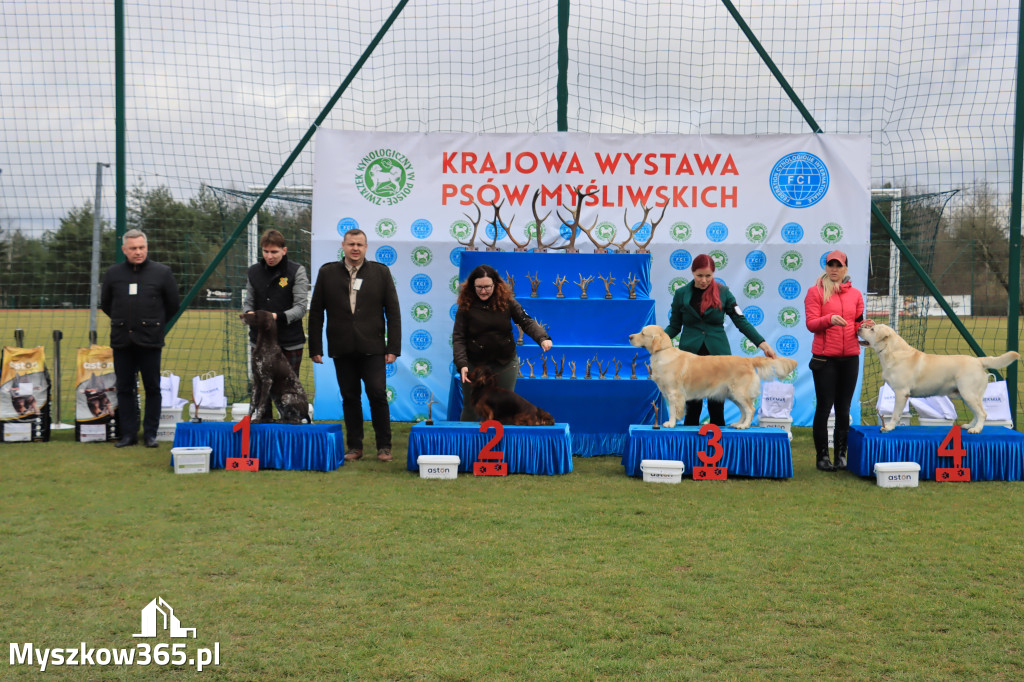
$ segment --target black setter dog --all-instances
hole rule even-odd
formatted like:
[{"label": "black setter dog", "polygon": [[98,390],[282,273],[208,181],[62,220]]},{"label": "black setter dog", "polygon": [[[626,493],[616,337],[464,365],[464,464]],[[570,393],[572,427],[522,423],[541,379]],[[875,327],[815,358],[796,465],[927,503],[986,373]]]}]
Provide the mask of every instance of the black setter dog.
[{"label": "black setter dog", "polygon": [[482,421],[495,420],[504,425],[529,426],[554,425],[555,421],[552,415],[513,392],[497,386],[495,374],[487,368],[477,367],[470,373],[469,378],[473,385],[472,397],[474,410]]},{"label": "black setter dog", "polygon": [[249,413],[252,423],[272,422],[271,399],[277,404],[280,414],[280,423],[297,424],[309,421],[309,408],[307,396],[299,380],[277,342],[277,323],[271,312],[260,310],[240,314],[242,321],[257,330],[256,344],[252,351],[252,362],[253,382]]}]

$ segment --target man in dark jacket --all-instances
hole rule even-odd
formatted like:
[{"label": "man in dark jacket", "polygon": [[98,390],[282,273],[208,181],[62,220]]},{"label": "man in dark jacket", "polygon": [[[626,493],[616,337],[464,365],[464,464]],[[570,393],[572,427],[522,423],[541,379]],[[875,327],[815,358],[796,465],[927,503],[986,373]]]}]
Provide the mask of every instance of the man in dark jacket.
[{"label": "man in dark jacket", "polygon": [[[263,257],[248,269],[246,291],[242,309],[243,313],[258,310],[265,310],[273,314],[277,322],[277,334],[278,344],[295,373],[299,374],[305,338],[301,321],[306,312],[310,285],[305,268],[289,260],[284,235],[277,230],[269,229],[262,236],[260,242]],[[257,330],[249,328],[250,346],[255,346]],[[271,398],[277,403],[277,396],[267,396]]]},{"label": "man in dark jacket", "polygon": [[145,410],[143,422],[143,434],[146,447],[158,447],[156,437],[161,407],[160,380],[160,366],[166,323],[178,310],[180,302],[176,282],[169,266],[148,260],[148,241],[143,231],[133,229],[124,233],[122,248],[127,260],[109,267],[104,277],[101,294],[101,309],[111,320],[110,343],[113,350],[121,439],[114,445],[118,448],[136,444],[138,440],[139,414],[137,384],[137,376],[141,374],[145,395]]},{"label": "man in dark jacket", "polygon": [[378,460],[392,461],[390,414],[386,393],[386,365],[394,362],[401,351],[401,328],[399,303],[392,275],[386,265],[365,260],[367,241],[365,232],[352,228],[343,237],[344,260],[323,265],[318,272],[309,313],[309,350],[313,363],[322,363],[324,318],[326,313],[328,354],[333,360],[341,396],[346,430],[346,461],[358,460],[363,456],[363,416],[361,398],[361,382],[365,384],[376,441]]}]

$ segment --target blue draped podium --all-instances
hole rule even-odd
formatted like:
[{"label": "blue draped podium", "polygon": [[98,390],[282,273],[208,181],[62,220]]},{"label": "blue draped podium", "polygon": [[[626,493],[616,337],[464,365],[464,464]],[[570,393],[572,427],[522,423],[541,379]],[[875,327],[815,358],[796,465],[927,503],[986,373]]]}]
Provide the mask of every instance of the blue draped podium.
[{"label": "blue draped podium", "polygon": [[[260,469],[309,470],[332,471],[343,465],[345,446],[341,424],[320,424],[298,425],[276,424],[252,424],[250,428],[249,456],[259,459]],[[173,447],[210,447],[212,450],[210,468],[224,468],[228,457],[241,457],[242,431],[233,431],[235,424],[223,422],[206,422],[198,423],[182,422],[176,426]]]},{"label": "blue draped podium", "polygon": [[[720,442],[724,454],[717,465],[727,468],[729,476],[738,475],[753,477],[778,478],[793,478],[793,466],[790,442],[786,432],[777,428],[755,427],[747,429],[735,429],[723,426]],[[697,455],[698,451],[703,451],[710,456],[715,453],[708,445],[710,435],[699,435],[699,427],[678,426],[672,429],[656,429],[647,425],[634,425],[629,428],[628,443],[621,461],[628,476],[641,476],[640,462],[645,459],[677,461],[685,462],[687,478],[694,466],[706,466]]]},{"label": "blue draped podium", "polygon": [[[510,474],[537,474],[550,475],[571,473],[572,467],[571,437],[568,424],[560,423],[553,426],[505,426],[502,439],[493,447],[491,451],[502,452]],[[460,457],[459,471],[471,471],[480,451],[495,435],[494,428],[481,433],[479,423],[461,422],[436,422],[432,426],[421,423],[413,425],[410,431],[407,461],[407,468],[411,471],[418,471],[417,458],[422,455],[456,455]]]},{"label": "blue draped podium", "polygon": [[[874,464],[881,462],[917,462],[921,467],[919,478],[923,480],[934,480],[936,467],[947,468],[953,467],[953,459],[947,456],[939,458],[936,452],[950,430],[949,426],[927,427],[920,426],[900,427],[887,433],[881,433],[879,426],[852,426],[849,436],[848,469],[859,476],[874,476]],[[970,469],[972,480],[996,480],[1013,481],[1024,480],[1024,434],[1002,426],[985,426],[980,434],[971,434],[961,429],[961,444],[966,453],[960,466]]]},{"label": "blue draped podium", "polygon": [[[648,379],[549,379],[517,380],[516,393],[551,413],[556,422],[571,425],[572,453],[580,456],[621,455],[625,450],[628,428],[633,424],[654,423],[654,409],[651,403],[657,401],[661,415],[665,415],[666,405],[655,383]],[[456,376],[452,381],[448,409],[448,420],[458,421],[462,408],[462,395],[459,381]]]}]

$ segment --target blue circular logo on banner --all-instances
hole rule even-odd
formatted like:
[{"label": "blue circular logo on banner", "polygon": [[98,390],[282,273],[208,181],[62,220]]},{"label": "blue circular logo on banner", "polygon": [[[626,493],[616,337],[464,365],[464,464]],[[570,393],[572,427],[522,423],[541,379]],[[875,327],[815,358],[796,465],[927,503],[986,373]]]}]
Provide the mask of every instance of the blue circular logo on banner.
[{"label": "blue circular logo on banner", "polygon": [[432,287],[432,280],[427,274],[417,274],[410,279],[410,288],[416,293],[421,295],[429,292]]},{"label": "blue circular logo on banner", "polygon": [[761,270],[767,263],[767,258],[765,252],[758,250],[753,250],[748,253],[745,258],[745,264],[748,270],[755,271]]},{"label": "blue circular logo on banner", "polygon": [[770,174],[770,188],[777,199],[787,206],[795,208],[804,208],[814,205],[824,197],[829,187],[829,172],[823,161],[815,155],[803,151],[783,156],[773,167]]},{"label": "blue circular logo on banner", "polygon": [[430,390],[425,386],[421,384],[413,387],[410,392],[410,396],[413,402],[420,405],[425,405],[429,402],[431,394]]},{"label": "blue circular logo on banner", "polygon": [[455,320],[458,310],[458,304],[453,304],[450,309],[450,316],[453,321]]},{"label": "blue circular logo on banner", "polygon": [[795,222],[789,222],[782,227],[780,233],[784,240],[788,243],[799,243],[803,238],[804,234],[804,230],[801,225]]},{"label": "blue circular logo on banner", "polygon": [[506,231],[504,227],[496,227],[494,221],[487,223],[485,230],[486,237],[492,242],[499,241],[506,236]]},{"label": "blue circular logo on banner", "polygon": [[428,348],[432,345],[432,337],[430,333],[421,329],[420,330],[416,330],[409,336],[410,343],[416,350],[424,350]]},{"label": "blue circular logo on banner", "polygon": [[832,251],[827,251],[821,255],[819,261],[820,267],[822,270],[826,269],[827,262],[826,257]]},{"label": "blue circular logo on banner", "polygon": [[413,236],[419,239],[427,239],[432,233],[432,225],[430,221],[425,219],[416,219],[411,225],[411,232]]},{"label": "blue circular logo on banner", "polygon": [[760,307],[753,305],[743,308],[743,315],[752,325],[758,326],[764,321],[764,312]]},{"label": "blue circular logo on banner", "polygon": [[797,353],[800,345],[798,340],[793,335],[783,335],[776,341],[776,348],[779,354],[788,357]]},{"label": "blue circular logo on banner", "polygon": [[450,255],[450,262],[456,267],[460,267],[462,254],[467,248],[463,246],[459,246],[451,250]]},{"label": "blue circular logo on banner", "polygon": [[350,217],[340,219],[337,225],[337,231],[342,237],[348,231],[352,229],[359,229],[359,224],[355,219]]},{"label": "blue circular logo on banner", "polygon": [[723,223],[718,221],[710,223],[706,229],[706,234],[708,239],[713,242],[721,242],[727,239],[729,232],[727,226]]},{"label": "blue circular logo on banner", "polygon": [[559,229],[559,233],[562,239],[569,240],[571,237],[572,233],[571,229],[567,226],[563,224]]},{"label": "blue circular logo on banner", "polygon": [[633,239],[639,242],[643,242],[650,238],[652,229],[650,223],[644,222],[642,225],[638,222],[633,225],[631,229],[636,230]]},{"label": "blue circular logo on banner", "polygon": [[389,266],[394,265],[397,260],[397,251],[392,247],[388,245],[385,245],[378,248],[375,253],[375,260],[380,263]]},{"label": "blue circular logo on banner", "polygon": [[797,298],[800,294],[802,289],[800,283],[794,279],[785,279],[779,283],[778,289],[780,296],[785,299],[790,300]]},{"label": "blue circular logo on banner", "polygon": [[386,371],[386,377],[389,378],[393,377],[397,372],[397,363],[387,363],[385,373]]},{"label": "blue circular logo on banner", "polygon": [[687,250],[679,249],[670,254],[670,263],[671,267],[677,270],[685,270],[690,267],[692,260],[691,254]]}]

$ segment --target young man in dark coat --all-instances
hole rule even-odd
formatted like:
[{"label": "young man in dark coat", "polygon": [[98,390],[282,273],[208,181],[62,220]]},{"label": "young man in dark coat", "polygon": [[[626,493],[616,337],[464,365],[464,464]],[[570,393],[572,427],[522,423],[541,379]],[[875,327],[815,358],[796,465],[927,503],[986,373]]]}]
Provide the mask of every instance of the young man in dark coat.
[{"label": "young man in dark coat", "polygon": [[[310,286],[308,275],[304,267],[288,259],[285,238],[279,230],[269,229],[260,238],[262,258],[248,269],[246,291],[242,309],[242,313],[259,310],[265,310],[274,314],[277,324],[277,336],[278,344],[293,370],[298,376],[306,337],[303,331],[302,320],[306,312]],[[255,346],[257,329],[249,328],[250,346]],[[271,396],[276,403],[277,396]]]},{"label": "young man in dark coat", "polygon": [[314,363],[322,363],[324,318],[326,313],[326,331],[328,354],[333,360],[342,400],[346,435],[346,461],[358,460],[363,456],[363,416],[361,400],[361,383],[365,384],[376,441],[378,460],[392,461],[390,414],[386,393],[386,364],[394,363],[401,350],[401,326],[398,296],[389,268],[381,263],[366,261],[367,240],[364,231],[352,228],[343,237],[344,260],[323,265],[318,272],[309,313],[309,352]]},{"label": "young man in dark coat", "polygon": [[146,447],[158,447],[156,437],[161,409],[160,366],[166,323],[177,313],[180,303],[178,289],[171,269],[165,265],[148,259],[148,240],[142,231],[133,229],[124,233],[122,248],[127,260],[109,267],[104,277],[101,293],[101,309],[111,320],[110,343],[113,351],[121,439],[114,446],[120,448],[138,443],[139,418],[137,376],[141,374],[145,395],[145,411],[143,421],[143,434]]}]

